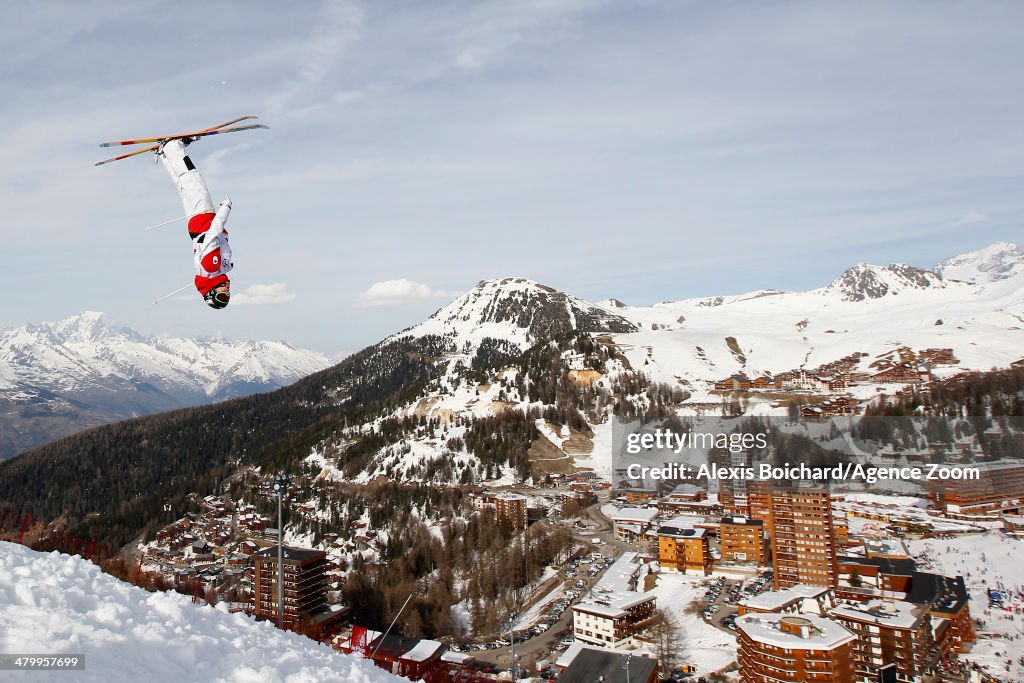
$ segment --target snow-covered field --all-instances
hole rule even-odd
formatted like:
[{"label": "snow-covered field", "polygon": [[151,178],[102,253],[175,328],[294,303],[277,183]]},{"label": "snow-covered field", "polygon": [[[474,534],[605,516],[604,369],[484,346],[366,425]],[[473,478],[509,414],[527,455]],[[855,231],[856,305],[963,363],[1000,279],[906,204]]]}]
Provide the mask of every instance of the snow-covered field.
[{"label": "snow-covered field", "polygon": [[390,675],[360,658],[344,655],[301,636],[276,630],[269,622],[258,622],[239,614],[229,614],[222,608],[194,605],[189,598],[173,593],[150,593],[114,579],[83,559],[56,553],[40,554],[16,544],[0,542],[0,653],[85,654],[85,670],[70,672],[3,672],[3,680],[42,682],[51,680],[108,683],[144,681],[148,683],[218,682],[231,683],[380,683],[406,680]]},{"label": "snow-covered field", "polygon": [[[978,629],[979,639],[963,658],[985,666],[1002,680],[1013,681],[1024,681],[1024,667],[1019,662],[1024,653],[1024,554],[1024,541],[1012,539],[999,532],[984,533],[947,540],[929,539],[909,543],[910,550],[922,569],[952,576],[963,575],[970,593],[970,609],[972,617],[984,621],[984,626]],[[998,589],[1015,596],[1006,603],[1009,610],[990,609],[986,591],[991,588]],[[1013,660],[1008,669],[1006,660]]]},{"label": "snow-covered field", "polygon": [[694,600],[702,597],[706,589],[707,579],[703,577],[687,576],[678,574],[658,573],[656,586],[649,592],[656,594],[658,607],[668,612],[679,624],[678,632],[683,646],[682,661],[698,667],[698,675],[705,675],[726,667],[736,660],[736,640],[733,635],[719,629],[703,620],[700,613],[685,614],[686,607]]}]

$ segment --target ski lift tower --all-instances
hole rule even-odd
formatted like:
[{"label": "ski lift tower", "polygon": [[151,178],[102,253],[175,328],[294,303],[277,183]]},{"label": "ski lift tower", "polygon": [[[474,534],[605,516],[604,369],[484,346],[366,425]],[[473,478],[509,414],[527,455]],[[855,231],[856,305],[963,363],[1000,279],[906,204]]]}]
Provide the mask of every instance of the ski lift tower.
[{"label": "ski lift tower", "polygon": [[284,626],[283,585],[283,534],[282,511],[282,502],[283,496],[291,480],[291,475],[284,473],[279,473],[275,475],[273,487],[277,497],[278,511],[278,573],[277,586],[278,628],[283,630]]}]

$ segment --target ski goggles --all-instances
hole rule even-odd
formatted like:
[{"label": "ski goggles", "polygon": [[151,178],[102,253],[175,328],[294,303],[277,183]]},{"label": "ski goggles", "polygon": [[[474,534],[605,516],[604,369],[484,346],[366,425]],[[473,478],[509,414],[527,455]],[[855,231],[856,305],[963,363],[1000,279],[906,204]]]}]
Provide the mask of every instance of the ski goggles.
[{"label": "ski goggles", "polygon": [[210,290],[204,297],[207,304],[213,308],[218,309],[226,307],[228,305],[230,298],[230,291],[219,291]]}]

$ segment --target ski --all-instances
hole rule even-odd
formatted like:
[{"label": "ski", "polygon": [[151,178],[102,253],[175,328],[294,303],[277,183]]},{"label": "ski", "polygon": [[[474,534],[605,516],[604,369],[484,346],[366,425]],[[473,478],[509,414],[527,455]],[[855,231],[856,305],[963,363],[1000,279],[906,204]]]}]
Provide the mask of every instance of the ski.
[{"label": "ski", "polygon": [[234,125],[242,121],[256,119],[256,116],[243,116],[197,131],[172,135],[167,135],[156,137],[150,137],[106,142],[100,143],[100,147],[124,146],[129,145],[151,143],[173,138],[191,137],[200,134]]},{"label": "ski", "polygon": [[218,134],[236,132],[255,129],[269,129],[269,126],[262,124],[249,124],[251,125],[237,126],[228,128],[210,129],[187,134],[169,136],[136,141],[134,144],[143,144],[147,142],[158,142],[158,143],[150,146],[108,159],[103,160],[94,164],[95,166],[99,166],[159,149],[159,142],[169,139],[182,138],[196,138],[209,136]]}]

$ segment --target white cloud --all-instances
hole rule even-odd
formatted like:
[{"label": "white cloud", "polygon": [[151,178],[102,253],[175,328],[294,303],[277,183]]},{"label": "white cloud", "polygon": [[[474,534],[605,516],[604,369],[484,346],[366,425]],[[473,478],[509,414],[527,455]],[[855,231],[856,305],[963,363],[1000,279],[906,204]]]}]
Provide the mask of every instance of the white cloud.
[{"label": "white cloud", "polygon": [[963,225],[980,223],[987,221],[989,217],[987,213],[975,212],[969,212],[965,214],[953,224],[958,225]]},{"label": "white cloud", "polygon": [[451,296],[451,293],[443,290],[433,290],[430,286],[404,278],[373,283],[366,291],[360,293],[354,306],[358,308],[389,307],[402,305],[435,298]]},{"label": "white cloud", "polygon": [[286,303],[295,300],[296,294],[288,290],[288,285],[284,283],[275,283],[271,284],[255,284],[248,287],[243,291],[232,295],[231,302],[235,305],[265,305]]}]

